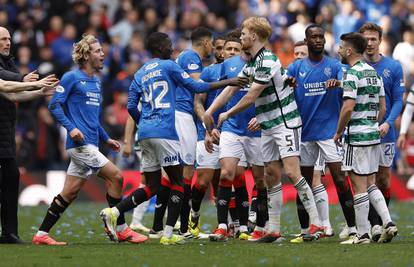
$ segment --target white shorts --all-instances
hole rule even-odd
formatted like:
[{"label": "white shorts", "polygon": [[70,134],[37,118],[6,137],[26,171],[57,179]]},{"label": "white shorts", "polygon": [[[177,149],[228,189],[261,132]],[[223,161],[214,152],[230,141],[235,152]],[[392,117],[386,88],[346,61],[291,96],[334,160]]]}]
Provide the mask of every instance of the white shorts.
[{"label": "white shorts", "polygon": [[162,167],[180,165],[180,155],[179,151],[180,147],[180,142],[176,140],[172,140],[155,138],[151,138],[147,139],[144,139],[140,141],[141,148],[142,152],[142,170],[145,172],[153,172],[158,170]]},{"label": "white shorts", "polygon": [[312,141],[302,142],[301,145],[300,155],[301,159],[301,166],[309,166],[307,167],[314,166],[317,162],[318,157],[320,153],[325,162],[328,163],[337,162],[341,162],[343,157],[343,152],[342,148],[338,147],[332,139],[328,140],[318,141]]},{"label": "white shorts", "polygon": [[392,165],[395,153],[395,143],[382,143],[380,146],[380,151],[379,166],[386,167],[391,167]]},{"label": "white shorts", "polygon": [[219,152],[219,158],[231,157],[240,159],[238,166],[247,167],[247,162],[251,165],[262,166],[264,165],[262,158],[260,137],[252,137],[240,136],[234,133],[228,132],[223,132],[220,137]]},{"label": "white shorts", "polygon": [[204,141],[198,141],[197,144],[196,154],[197,156],[197,169],[220,169],[219,158],[219,146],[215,144],[213,144],[213,151],[214,152],[210,153],[206,151]]},{"label": "white shorts", "polygon": [[245,156],[244,141],[245,137],[229,132],[225,131],[227,132],[222,132],[220,136],[219,149],[219,159],[226,158],[237,158],[241,161],[239,161],[239,166],[247,167],[246,154]]},{"label": "white shorts", "polygon": [[248,164],[253,165],[260,166],[264,166],[263,155],[262,156],[261,143],[261,137],[245,137],[244,143],[244,147],[246,159]]},{"label": "white shorts", "polygon": [[[314,166],[314,171],[321,171],[323,176],[324,174],[325,176],[325,173],[326,163],[324,158],[320,152]],[[341,159],[342,161],[342,158]]]},{"label": "white shorts", "polygon": [[96,146],[88,144],[86,145],[74,148],[68,149],[67,152],[71,159],[67,172],[68,175],[74,176],[86,179],[91,175],[98,173],[100,169],[106,165],[109,161],[99,150]]},{"label": "white shorts", "polygon": [[342,171],[351,171],[358,175],[370,175],[378,172],[379,160],[380,149],[380,145],[364,146],[353,146],[348,144],[344,144],[344,154],[342,164]]},{"label": "white shorts", "polygon": [[266,135],[262,133],[261,141],[262,145],[262,149],[263,157],[264,162],[269,162],[282,159],[287,157],[294,156],[300,156],[300,150],[301,128],[293,129],[281,128],[281,130],[276,131],[270,135]]},{"label": "white shorts", "polygon": [[182,161],[187,165],[194,165],[196,157],[197,135],[197,131],[193,116],[187,113],[176,111],[175,114],[175,127],[179,138],[180,146],[180,153]]}]

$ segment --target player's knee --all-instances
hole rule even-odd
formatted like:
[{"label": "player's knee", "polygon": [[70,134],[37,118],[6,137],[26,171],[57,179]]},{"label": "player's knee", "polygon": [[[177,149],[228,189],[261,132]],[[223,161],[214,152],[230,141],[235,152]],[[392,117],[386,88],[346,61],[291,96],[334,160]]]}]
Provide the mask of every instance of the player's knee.
[{"label": "player's knee", "polygon": [[379,190],[385,190],[389,188],[390,187],[390,183],[389,179],[386,178],[388,177],[378,177],[376,181],[376,184]]},{"label": "player's knee", "polygon": [[122,171],[118,169],[115,173],[114,176],[114,181],[117,185],[122,187],[123,183],[123,178]]},{"label": "player's knee", "polygon": [[220,175],[220,180],[225,180],[232,181],[234,178],[234,173],[235,172],[224,169],[222,169]]},{"label": "player's knee", "polygon": [[208,189],[206,188],[208,187],[210,183],[205,179],[198,179],[197,182],[198,187],[202,190]]},{"label": "player's knee", "polygon": [[256,189],[258,190],[262,190],[266,188],[266,184],[264,179],[258,179],[255,181]]}]

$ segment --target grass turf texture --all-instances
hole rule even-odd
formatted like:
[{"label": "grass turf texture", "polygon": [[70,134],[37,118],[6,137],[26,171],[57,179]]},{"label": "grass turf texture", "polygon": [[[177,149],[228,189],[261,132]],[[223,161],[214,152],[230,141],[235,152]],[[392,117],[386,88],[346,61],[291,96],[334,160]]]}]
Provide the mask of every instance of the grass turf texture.
[{"label": "grass turf texture", "polygon": [[[98,215],[103,205],[77,202],[68,209],[51,232],[51,236],[60,241],[66,241],[70,244],[65,247],[35,246],[30,244],[24,245],[0,245],[0,266],[181,266],[323,266],[414,266],[414,215],[412,203],[391,203],[392,217],[398,225],[399,235],[390,244],[349,245],[340,245],[338,236],[340,229],[340,225],[344,220],[339,206],[331,206],[331,220],[336,233],[335,237],[304,244],[290,244],[288,236],[281,244],[257,244],[245,241],[233,240],[223,243],[214,243],[207,240],[192,240],[182,246],[161,246],[158,240],[151,240],[145,244],[137,245],[124,243],[118,244],[111,243],[103,233],[102,223]],[[20,237],[27,241],[31,240],[46,211],[46,206],[38,207],[22,207],[19,212],[20,218]],[[282,213],[282,230],[285,235],[297,233],[299,228],[295,207],[293,203],[284,206]],[[215,209],[210,203],[204,203],[202,211],[202,227],[205,232],[212,231],[216,224],[216,214]],[[152,214],[147,214],[144,220],[147,226],[152,225]],[[130,212],[127,216],[127,223],[131,217]]]}]

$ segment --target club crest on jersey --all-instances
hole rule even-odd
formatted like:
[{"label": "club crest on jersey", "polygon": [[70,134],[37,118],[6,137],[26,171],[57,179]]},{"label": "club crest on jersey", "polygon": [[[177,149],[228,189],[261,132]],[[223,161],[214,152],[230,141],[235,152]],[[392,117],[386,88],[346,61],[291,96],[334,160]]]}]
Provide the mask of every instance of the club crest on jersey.
[{"label": "club crest on jersey", "polygon": [[328,77],[331,77],[332,73],[332,71],[330,67],[326,67],[324,70],[324,74]]},{"label": "club crest on jersey", "polygon": [[101,89],[100,84],[99,82],[96,82],[96,86],[99,91]]},{"label": "club crest on jersey", "polygon": [[190,77],[188,73],[186,72],[184,72],[181,74],[182,78],[187,79]]},{"label": "club crest on jersey", "polygon": [[196,70],[200,67],[196,64],[194,63],[190,64],[188,66],[189,71],[190,70]]},{"label": "club crest on jersey", "polygon": [[389,69],[385,68],[383,71],[383,76],[387,78],[389,78],[391,74],[391,71]]},{"label": "club crest on jersey", "polygon": [[60,85],[55,88],[56,92],[60,93],[64,93],[64,87]]}]

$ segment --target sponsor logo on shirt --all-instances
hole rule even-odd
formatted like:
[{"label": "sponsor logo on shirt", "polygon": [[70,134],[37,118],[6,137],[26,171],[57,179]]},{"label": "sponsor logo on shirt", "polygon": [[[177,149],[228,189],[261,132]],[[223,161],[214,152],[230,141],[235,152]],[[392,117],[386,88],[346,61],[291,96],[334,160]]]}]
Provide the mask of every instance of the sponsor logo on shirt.
[{"label": "sponsor logo on shirt", "polygon": [[326,67],[324,70],[324,74],[328,77],[331,77],[332,73],[332,71],[330,67]]},{"label": "sponsor logo on shirt", "polygon": [[391,73],[389,69],[385,68],[383,71],[383,76],[387,78],[389,78]]},{"label": "sponsor logo on shirt", "polygon": [[178,161],[178,155],[173,155],[175,156],[168,156],[164,157],[164,163],[169,163]]},{"label": "sponsor logo on shirt", "polygon": [[196,70],[200,67],[196,64],[194,63],[190,64],[188,66],[189,71],[190,70]]}]

